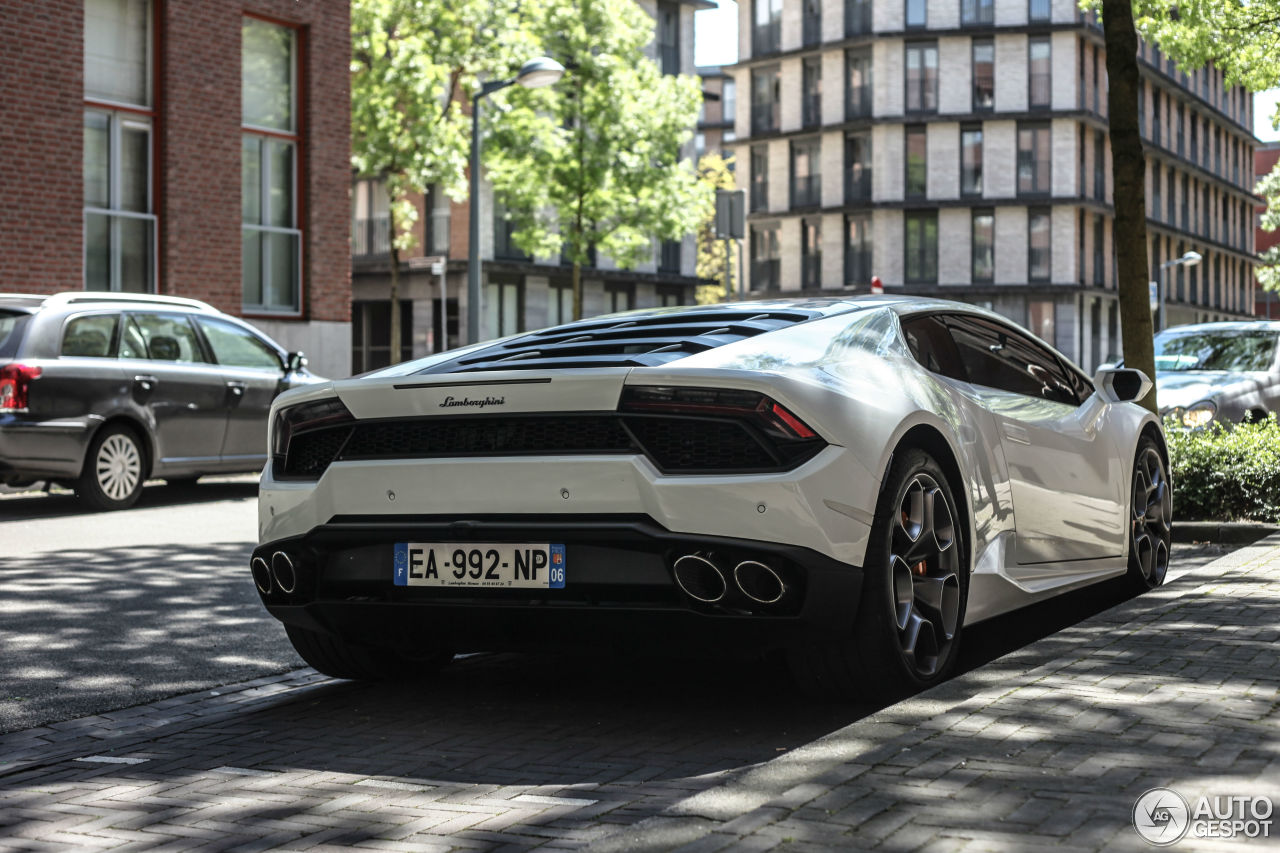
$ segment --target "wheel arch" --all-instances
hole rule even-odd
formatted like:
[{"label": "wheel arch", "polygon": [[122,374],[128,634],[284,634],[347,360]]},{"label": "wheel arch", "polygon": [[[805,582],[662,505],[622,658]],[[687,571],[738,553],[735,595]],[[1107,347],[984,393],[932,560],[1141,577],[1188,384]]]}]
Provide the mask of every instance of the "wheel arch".
[{"label": "wheel arch", "polygon": [[906,449],[918,449],[929,453],[940,466],[952,485],[953,497],[966,523],[959,526],[962,535],[963,561],[970,574],[973,569],[973,516],[970,510],[967,480],[960,467],[957,456],[946,437],[935,426],[925,423],[918,423],[908,429],[898,440],[885,466],[881,482],[886,483],[895,456]]},{"label": "wheel arch", "polygon": [[156,456],[154,444],[154,438],[150,431],[137,419],[125,414],[117,414],[108,417],[92,432],[85,447],[85,457],[82,463],[82,473],[89,464],[89,453],[92,448],[93,443],[102,432],[114,425],[119,425],[128,428],[138,437],[143,457],[143,479],[149,478],[152,473]]}]

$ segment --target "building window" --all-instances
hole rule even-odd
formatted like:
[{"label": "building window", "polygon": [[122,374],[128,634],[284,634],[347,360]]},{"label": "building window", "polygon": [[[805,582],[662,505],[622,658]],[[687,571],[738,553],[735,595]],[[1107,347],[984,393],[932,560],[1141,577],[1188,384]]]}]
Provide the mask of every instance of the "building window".
[{"label": "building window", "polygon": [[961,127],[961,175],[960,190],[962,195],[971,196],[981,196],[983,192],[983,131],[981,125]]},{"label": "building window", "polygon": [[974,40],[972,50],[973,103],[972,107],[975,112],[994,110],[994,45],[990,39]]},{"label": "building window", "polygon": [[1030,300],[1028,304],[1028,329],[1044,341],[1052,346],[1055,341],[1055,303],[1051,300]]},{"label": "building window", "polygon": [[[390,300],[376,301],[353,301],[351,305],[352,373],[361,373],[392,365],[390,342]],[[412,360],[413,328],[413,301],[400,300],[401,352],[395,363]]]},{"label": "building window", "polygon": [[1093,232],[1093,282],[1095,286],[1102,288],[1105,284],[1105,221],[1103,215],[1099,214],[1094,217]]},{"label": "building window", "polygon": [[844,281],[846,286],[867,285],[872,275],[872,264],[871,219],[869,214],[859,214],[846,217],[846,227]]},{"label": "building window", "polygon": [[904,0],[905,4],[905,24],[907,28],[923,28],[927,26],[927,0]]},{"label": "building window", "polygon": [[848,134],[845,143],[846,183],[845,192],[845,203],[862,202],[871,200],[871,138],[868,132]]},{"label": "building window", "polygon": [[935,43],[907,44],[906,49],[906,111],[911,112],[936,112],[938,100],[938,51]]},{"label": "building window", "polygon": [[571,282],[567,280],[550,281],[548,292],[548,314],[547,321],[548,325],[558,325],[573,321],[573,291]]},{"label": "building window", "polygon": [[680,5],[669,0],[659,0],[656,5],[657,19],[657,45],[659,66],[662,73],[672,75],[680,73]]},{"label": "building window", "polygon": [[817,288],[821,286],[821,273],[822,241],[820,221],[815,218],[806,218],[801,220],[801,288]]},{"label": "building window", "polygon": [[1051,104],[1051,71],[1050,42],[1047,37],[1034,37],[1028,41],[1028,56],[1029,78],[1028,103],[1030,109],[1049,108]]},{"label": "building window", "polygon": [[1160,162],[1155,162],[1152,168],[1152,218],[1159,221],[1163,215],[1162,206],[1162,172]]},{"label": "building window", "polygon": [[851,119],[871,116],[872,110],[872,67],[870,51],[866,49],[849,50],[846,55],[847,78],[846,91],[846,118]]},{"label": "building window", "polygon": [[1050,21],[1051,7],[1050,0],[1029,0],[1028,9],[1028,20],[1033,23]]},{"label": "building window", "polygon": [[390,249],[389,201],[385,182],[375,178],[355,181],[352,193],[352,257],[377,256],[387,254]]},{"label": "building window", "polygon": [[845,0],[845,36],[852,36],[871,33],[871,23],[872,0]]},{"label": "building window", "polygon": [[822,37],[822,0],[803,0],[802,13],[802,37],[804,47],[820,44]]},{"label": "building window", "polygon": [[813,127],[821,124],[821,90],[822,86],[821,67],[821,59],[817,58],[804,59],[802,67],[802,82],[803,88],[802,111],[802,122],[804,127]]},{"label": "building window", "polygon": [[775,223],[752,226],[750,243],[751,263],[751,274],[750,285],[752,291],[777,290],[780,282],[779,224]]},{"label": "building window", "polygon": [[145,0],[86,0],[85,9],[84,66],[85,72],[83,146],[84,194],[84,287],[89,290],[155,292],[156,217],[153,213],[152,160],[151,4]]},{"label": "building window", "polygon": [[1179,156],[1184,156],[1185,133],[1184,129],[1185,121],[1185,108],[1183,103],[1179,102],[1177,106],[1176,115],[1175,119],[1176,123],[1175,135],[1176,141],[1176,151]]},{"label": "building window", "polygon": [[658,272],[679,274],[681,270],[682,248],[682,240],[663,240],[660,245],[658,263]]},{"label": "building window", "polygon": [[1106,137],[1103,131],[1095,131],[1094,138],[1094,166],[1093,171],[1094,197],[1099,200],[1105,200],[1106,194]]},{"label": "building window", "polygon": [[1176,179],[1174,169],[1171,166],[1166,173],[1167,180],[1166,189],[1166,213],[1165,222],[1170,225],[1174,225],[1176,222],[1175,212],[1176,208]]},{"label": "building window", "polygon": [[633,283],[607,283],[604,288],[606,313],[615,313],[633,310],[635,306],[635,288]]},{"label": "building window", "polygon": [[531,258],[515,244],[513,237],[516,227],[505,204],[495,195],[492,206],[493,212],[494,256],[495,260],[518,261],[527,261]]},{"label": "building window", "polygon": [[754,22],[752,42],[753,55],[760,55],[778,52],[780,48],[780,36],[783,0],[755,0],[754,13]]},{"label": "building window", "polygon": [[990,282],[994,280],[994,208],[974,208],[971,215],[971,277],[974,282]]},{"label": "building window", "polygon": [[[1155,146],[1161,146],[1161,92],[1153,86],[1152,95],[1152,109],[1153,115],[1151,140]],[[1208,137],[1206,133],[1206,146]]]},{"label": "building window", "polygon": [[1017,190],[1019,195],[1049,194],[1050,188],[1050,127],[1046,124],[1019,123],[1018,130],[1017,175],[1018,186]]},{"label": "building window", "polygon": [[677,285],[657,285],[656,292],[657,303],[659,307],[667,307],[680,306],[685,304],[685,289]]},{"label": "building window", "polygon": [[1189,176],[1183,174],[1181,183],[1180,206],[1180,228],[1185,231],[1189,229]]},{"label": "building window", "polygon": [[300,309],[300,280],[302,235],[296,224],[298,193],[296,182],[299,139],[296,121],[296,32],[290,29],[245,16],[242,20],[242,231],[243,307],[248,311],[297,313]]},{"label": "building window", "polygon": [[779,101],[780,87],[778,67],[774,66],[769,68],[753,70],[752,75],[752,127],[753,133],[776,131],[779,127]]},{"label": "building window", "polygon": [[905,128],[905,197],[910,198],[923,198],[927,193],[927,131],[924,125],[910,126]]},{"label": "building window", "polygon": [[961,0],[961,25],[966,26],[992,25],[994,21],[994,0]]},{"label": "building window", "polygon": [[1028,276],[1030,281],[1048,281],[1051,275],[1050,258],[1050,211],[1046,209],[1030,209],[1028,213]]},{"label": "building window", "polygon": [[904,241],[905,255],[905,276],[907,283],[937,283],[938,230],[937,211],[912,211],[905,214],[905,237]]},{"label": "building window", "polygon": [[489,283],[485,284],[483,304],[485,334],[488,339],[503,337],[524,331],[523,314],[524,286],[521,279],[491,276]]},{"label": "building window", "polygon": [[736,80],[732,78],[725,78],[722,83],[721,99],[722,107],[722,120],[727,123],[731,123],[735,121],[736,111]]},{"label": "building window", "polygon": [[751,148],[750,157],[750,176],[751,188],[750,197],[751,201],[750,208],[752,212],[767,210],[769,205],[768,198],[768,151],[766,145],[758,145]]},{"label": "building window", "polygon": [[792,182],[791,207],[807,207],[821,205],[820,139],[808,139],[801,141],[792,141],[791,146],[791,166]]}]

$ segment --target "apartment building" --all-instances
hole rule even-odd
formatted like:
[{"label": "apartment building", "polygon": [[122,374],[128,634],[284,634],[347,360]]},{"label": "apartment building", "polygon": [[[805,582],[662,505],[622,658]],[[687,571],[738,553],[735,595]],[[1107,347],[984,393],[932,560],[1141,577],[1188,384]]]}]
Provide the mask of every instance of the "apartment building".
[{"label": "apartment building", "polygon": [[0,0],[4,28],[0,40],[0,117],[8,160],[0,181],[7,205],[0,209],[0,271],[6,291],[49,293],[78,289],[175,294],[203,299],[228,312],[246,317],[291,349],[306,350],[318,374],[347,376],[349,289],[345,205],[349,187],[348,9],[346,3],[306,4],[276,0]]},{"label": "apartment building", "polygon": [[[395,361],[406,360],[466,343],[469,200],[457,204],[434,190],[414,200],[419,212],[415,248],[402,255],[400,283],[401,305],[401,351]],[[563,257],[528,257],[512,241],[513,228],[487,182],[482,181],[480,196],[481,214],[482,302],[481,335],[484,340],[572,320],[571,265]],[[356,179],[352,194],[352,365],[357,373],[390,363],[389,232],[385,194],[378,180]],[[625,271],[601,253],[583,271],[583,316],[655,306],[693,303],[696,284],[696,242],[692,233],[679,241],[655,241],[652,259]],[[655,37],[647,49],[665,74],[694,74],[694,11],[711,6],[706,0],[636,0],[654,19]],[[684,155],[694,157],[692,140]]]},{"label": "apartment building", "polygon": [[[740,15],[740,62],[730,70],[737,80],[736,149],[749,209],[749,288],[755,293],[863,293],[876,275],[889,291],[937,295],[985,305],[1024,325],[1090,369],[1120,353],[1112,216],[1104,40],[1099,24],[1069,0],[753,0]],[[1153,277],[1165,262],[1195,249],[1204,258],[1198,266],[1179,265],[1166,271],[1169,324],[1242,316],[1253,309],[1253,170],[1252,101],[1241,88],[1224,88],[1222,74],[1211,68],[1185,75],[1148,44],[1141,49],[1142,129],[1148,158],[1148,226]]]},{"label": "apartment building", "polygon": [[[1280,141],[1260,144],[1255,151],[1254,168],[1255,174],[1259,180],[1268,174],[1280,164]],[[1255,290],[1255,315],[1266,319],[1280,320],[1280,293],[1264,290],[1259,285]],[[1257,209],[1258,220],[1256,226],[1255,247],[1259,255],[1270,248],[1280,244],[1280,231],[1264,231],[1261,227],[1261,215],[1267,208],[1266,199],[1260,199]]]},{"label": "apartment building", "polygon": [[728,159],[733,153],[728,146],[735,141],[735,118],[737,107],[737,88],[735,78],[719,66],[697,67],[696,72],[702,81],[704,98],[695,136],[695,153],[698,158],[709,152],[719,152]]}]

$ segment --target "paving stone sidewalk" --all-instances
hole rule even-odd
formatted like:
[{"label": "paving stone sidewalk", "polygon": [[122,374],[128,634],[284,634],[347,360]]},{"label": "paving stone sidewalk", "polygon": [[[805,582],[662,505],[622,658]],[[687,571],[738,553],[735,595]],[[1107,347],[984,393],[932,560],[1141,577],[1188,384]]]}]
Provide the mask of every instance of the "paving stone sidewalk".
[{"label": "paving stone sidewalk", "polygon": [[[722,850],[1032,850],[1092,851],[1152,849],[1132,827],[1135,799],[1153,787],[1173,788],[1193,806],[1200,796],[1267,796],[1280,807],[1280,533],[1186,573],[1169,585],[1121,604],[932,690],[883,710],[790,753],[668,807],[663,813],[587,847],[598,853],[674,849],[687,853]],[[1268,838],[1207,839],[1188,836],[1175,846],[1182,849],[1248,851],[1280,848],[1280,814],[1277,807]]]}]

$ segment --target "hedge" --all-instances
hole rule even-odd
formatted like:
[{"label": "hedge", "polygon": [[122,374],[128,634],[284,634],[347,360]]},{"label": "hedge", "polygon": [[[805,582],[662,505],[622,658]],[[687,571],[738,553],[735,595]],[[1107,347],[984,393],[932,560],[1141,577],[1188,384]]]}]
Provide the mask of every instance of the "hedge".
[{"label": "hedge", "polygon": [[1202,520],[1280,522],[1280,426],[1274,412],[1261,422],[1223,426],[1215,422],[1202,429],[1190,430],[1166,422],[1166,437],[1169,449],[1173,487],[1173,513],[1175,519]]}]

